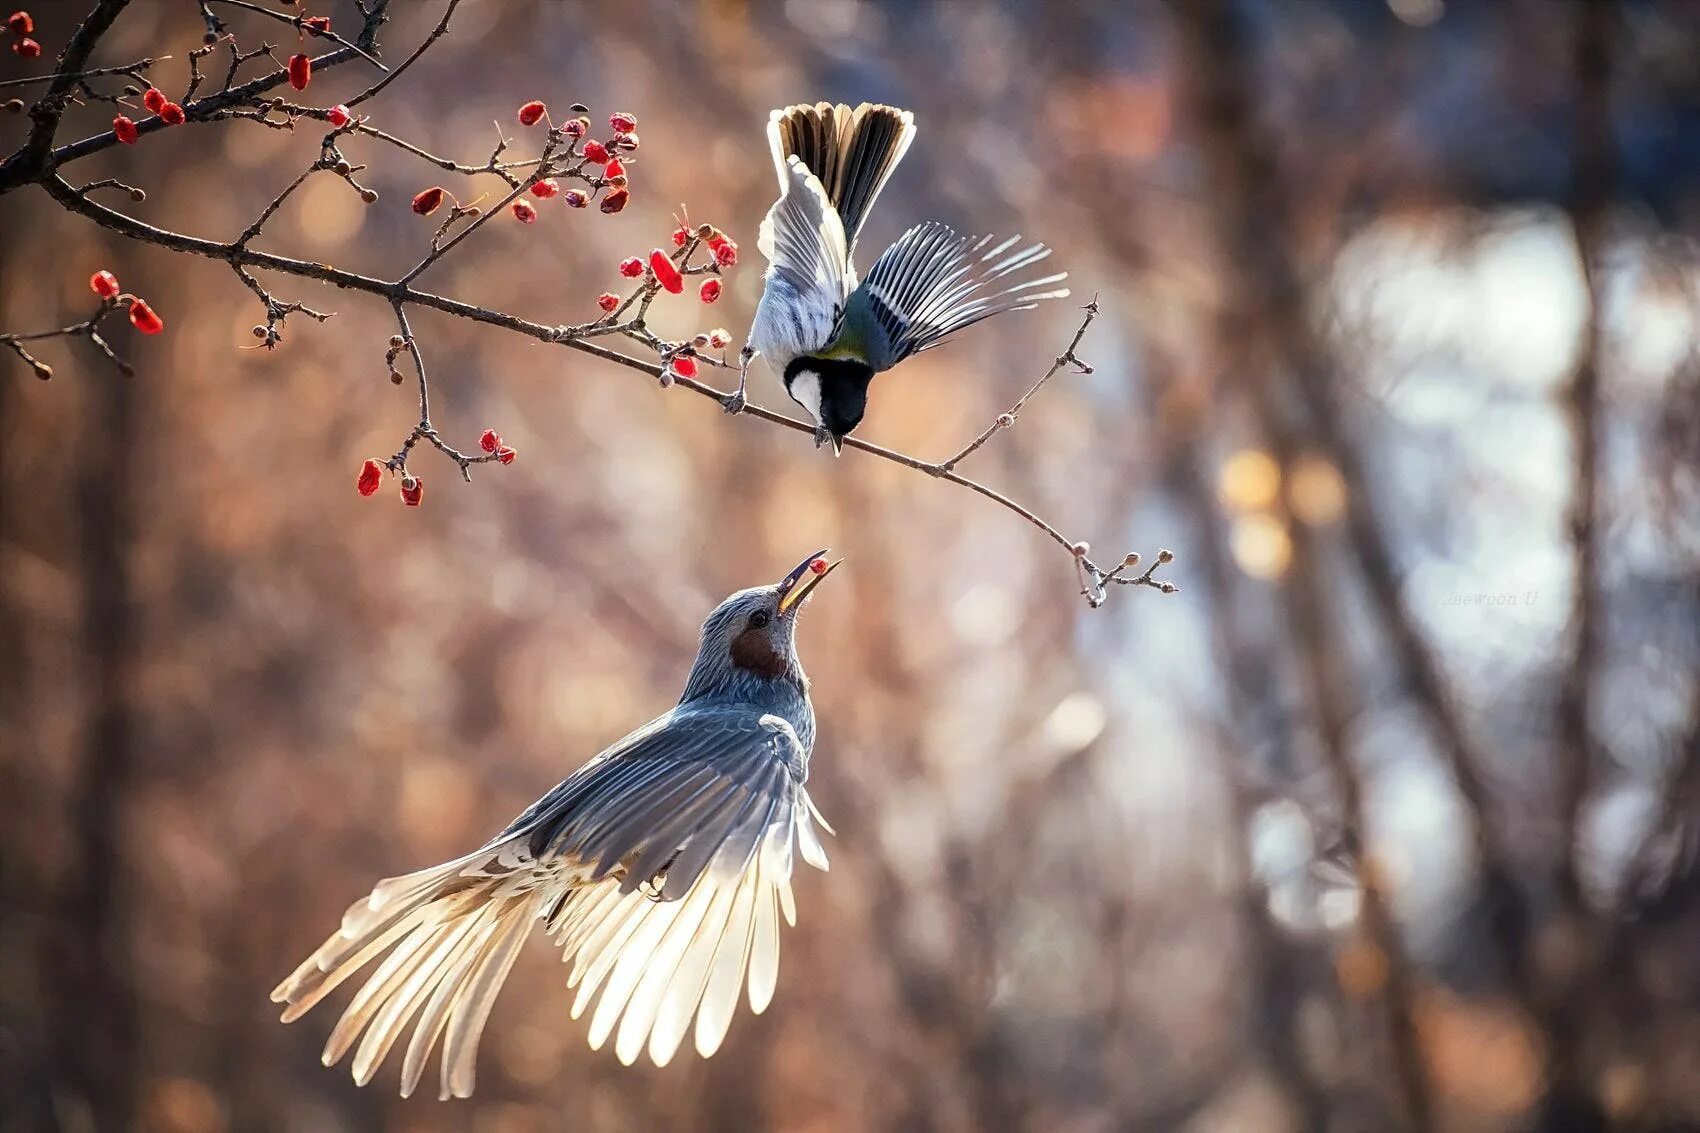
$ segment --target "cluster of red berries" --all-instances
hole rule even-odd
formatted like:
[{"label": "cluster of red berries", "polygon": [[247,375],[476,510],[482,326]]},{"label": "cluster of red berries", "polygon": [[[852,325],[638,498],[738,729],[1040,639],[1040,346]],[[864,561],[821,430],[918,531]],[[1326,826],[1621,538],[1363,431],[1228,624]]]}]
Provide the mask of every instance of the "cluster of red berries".
[{"label": "cluster of red berries", "polygon": [[[383,474],[389,465],[375,458],[368,458],[363,463],[357,477],[356,489],[362,497],[374,496],[382,484]],[[503,444],[501,436],[492,429],[485,429],[480,436],[480,446],[484,452],[503,465],[512,464],[518,456],[516,450]],[[423,495],[423,478],[404,471],[399,487],[399,494],[405,505],[412,507],[421,506]]]},{"label": "cluster of red berries", "polygon": [[22,59],[37,59],[42,53],[42,46],[30,36],[35,30],[32,16],[25,10],[19,10],[10,15],[6,22],[7,31],[15,37],[11,50]]},{"label": "cluster of red berries", "polygon": [[[382,484],[383,474],[387,467],[385,463],[374,458],[368,458],[363,463],[357,478],[357,490],[362,497],[370,497],[378,491]],[[400,483],[400,497],[407,506],[414,507],[421,506],[423,495],[423,478],[410,473],[404,473]]]},{"label": "cluster of red berries", "polygon": [[[185,111],[181,105],[168,99],[158,88],[150,86],[142,95],[143,105],[168,127],[182,124],[186,119]],[[137,123],[127,116],[119,115],[113,121],[114,135],[124,144],[135,144],[139,135]]]},{"label": "cluster of red berries", "polygon": [[[650,274],[662,288],[672,294],[683,293],[684,277],[670,255],[660,247],[650,251],[647,261],[638,257],[628,257],[618,264],[617,271],[623,278],[634,279]],[[694,231],[682,224],[672,233],[675,247],[686,247],[694,236],[701,238],[710,249],[717,269],[737,264],[737,244],[712,225],[703,225]],[[723,282],[717,277],[712,277],[699,284],[698,296],[701,302],[712,305],[723,294]],[[623,300],[609,291],[598,296],[597,303],[603,312],[611,313],[618,309]]]},{"label": "cluster of red berries", "polygon": [[[602,212],[612,214],[622,211],[630,200],[625,164],[617,154],[638,150],[640,141],[636,132],[636,117],[628,113],[615,113],[608,118],[614,136],[606,143],[593,139],[583,141],[580,151],[586,161],[602,166],[602,181],[607,190],[603,195],[599,206]],[[539,199],[549,199],[559,195],[570,208],[585,208],[591,196],[577,189],[562,191],[555,178],[542,178],[531,185],[530,192]],[[547,106],[542,100],[531,100],[521,105],[516,113],[519,124],[529,128],[550,120]],[[568,121],[560,127],[561,133],[577,142],[588,135],[591,121],[582,115]],[[515,217],[525,223],[534,223],[538,214],[530,202],[519,200],[511,206]]]},{"label": "cluster of red berries", "polygon": [[[163,332],[165,325],[163,320],[145,300],[132,294],[129,298],[128,316],[133,326],[143,334],[153,335]],[[121,287],[114,274],[106,270],[99,270],[89,278],[89,287],[104,303],[111,304],[122,300]]]}]

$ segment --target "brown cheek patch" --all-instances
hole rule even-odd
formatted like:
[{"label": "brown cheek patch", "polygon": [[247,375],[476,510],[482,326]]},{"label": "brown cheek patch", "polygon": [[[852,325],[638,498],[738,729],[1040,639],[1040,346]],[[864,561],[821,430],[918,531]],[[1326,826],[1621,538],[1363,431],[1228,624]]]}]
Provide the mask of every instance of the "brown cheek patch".
[{"label": "brown cheek patch", "polygon": [[786,661],[775,652],[767,636],[759,629],[747,629],[734,638],[730,650],[731,659],[735,666],[768,678],[781,678],[786,672]]}]

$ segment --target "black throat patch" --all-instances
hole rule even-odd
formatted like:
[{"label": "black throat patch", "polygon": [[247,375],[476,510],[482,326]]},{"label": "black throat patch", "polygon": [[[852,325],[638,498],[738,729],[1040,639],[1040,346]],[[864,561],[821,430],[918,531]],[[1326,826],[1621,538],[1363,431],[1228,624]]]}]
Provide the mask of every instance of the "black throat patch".
[{"label": "black throat patch", "polygon": [[861,421],[866,409],[868,388],[875,372],[871,366],[859,360],[802,355],[792,360],[785,368],[783,379],[789,393],[796,376],[804,371],[812,371],[820,377],[820,420],[831,432],[841,437],[851,432]]}]

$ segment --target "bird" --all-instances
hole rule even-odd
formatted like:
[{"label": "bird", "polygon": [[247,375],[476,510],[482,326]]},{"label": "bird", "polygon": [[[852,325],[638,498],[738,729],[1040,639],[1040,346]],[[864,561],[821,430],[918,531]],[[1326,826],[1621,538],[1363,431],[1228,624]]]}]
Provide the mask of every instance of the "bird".
[{"label": "bird", "polygon": [[705,1058],[720,1048],[742,992],[754,1014],[764,1011],[776,991],[780,917],[794,927],[793,850],[823,872],[829,864],[816,826],[833,833],[805,789],[817,726],[795,640],[797,614],[814,588],[838,566],[820,550],[774,584],[742,590],[721,601],[702,625],[699,647],[678,705],[614,743],[549,791],[476,852],[380,883],[348,909],[338,930],[271,992],[287,1024],[375,960],[382,959],[344,1011],[322,1051],[327,1068],[353,1049],[352,1077],[364,1087],[411,1025],[401,1071],[400,1094],[411,1096],[441,1040],[440,1098],[469,1097],[474,1091],[477,1049],[492,1006],[534,923],[562,950],[575,1020],[593,1005],[588,1044],[599,1051],[611,1036],[618,1059],[629,1066],[645,1052],[658,1067],[670,1062],[694,1024],[694,1048]]},{"label": "bird", "polygon": [[740,361],[739,385],[723,404],[730,413],[744,409],[750,362],[761,355],[781,378],[789,396],[813,416],[817,448],[829,441],[835,454],[864,417],[871,378],[986,318],[1068,295],[1065,272],[1032,279],[1027,270],[1052,254],[1043,243],[1020,247],[1021,238],[967,237],[934,220],[913,226],[885,250],[859,282],[853,260],[858,235],[877,197],[916,135],[913,112],[881,104],[844,105],[821,102],[772,110],[767,133],[781,192],[759,229],[758,247],[768,260],[763,290]]}]

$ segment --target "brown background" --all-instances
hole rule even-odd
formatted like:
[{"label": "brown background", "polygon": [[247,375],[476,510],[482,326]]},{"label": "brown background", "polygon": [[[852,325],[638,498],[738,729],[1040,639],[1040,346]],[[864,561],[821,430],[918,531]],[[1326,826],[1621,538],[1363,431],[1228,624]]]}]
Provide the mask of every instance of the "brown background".
[{"label": "brown background", "polygon": [[[0,357],[0,1127],[83,1130],[1385,1130],[1404,1123],[1412,1049],[1435,1129],[1589,1128],[1580,1089],[1616,1129],[1690,1128],[1700,1120],[1700,975],[1690,801],[1656,824],[1667,779],[1696,746],[1700,483],[1695,326],[1700,21],[1687,3],[1628,3],[1588,32],[1580,4],[1243,3],[1237,43],[1187,5],[1070,2],[470,3],[437,48],[369,110],[386,129],[476,162],[527,97],[639,116],[633,205],[617,218],[545,205],[533,229],[502,220],[422,281],[437,290],[549,323],[587,320],[618,259],[663,241],[679,202],[744,243],[719,307],[662,306],[661,333],[746,325],[760,288],[754,229],[774,190],[761,130],[771,106],[820,97],[912,106],[921,134],[870,223],[863,258],[920,218],[1043,239],[1105,313],[1080,350],[1097,371],[1062,377],[965,469],[1031,504],[1106,559],[1173,546],[1178,596],[1127,589],[1086,610],[1065,555],[1015,518],[948,484],[751,421],[590,358],[427,312],[415,315],[443,428],[463,447],[494,425],[521,455],[465,484],[427,455],[424,508],[350,490],[361,458],[391,452],[413,421],[413,391],[384,377],[385,304],[279,277],[276,294],[338,312],[326,326],[293,320],[278,351],[248,350],[259,307],[224,266],[116,241],[29,188],[0,199],[0,329],[33,330],[81,316],[88,273],[107,266],[166,317],[163,337],[114,336],[139,372],[124,381],[81,343],[44,345],[54,382]],[[608,741],[673,703],[709,606],[826,544],[850,559],[813,602],[800,636],[822,726],[810,788],[835,827],[830,875],[804,871],[774,1007],[737,1020],[716,1059],[628,1069],[586,1049],[559,964],[538,940],[495,1009],[472,1102],[397,1101],[392,1067],[364,1092],[317,1064],[332,1009],[284,1029],[265,995],[373,880],[464,852]],[[1079,312],[1061,303],[993,322],[879,380],[862,436],[941,458],[1000,413],[1068,340]],[[234,122],[175,130],[77,167],[145,185],[149,222],[227,239],[312,158],[317,137]],[[404,204],[440,174],[398,152],[355,141],[379,204],[321,177],[280,212],[260,246],[384,275],[417,259],[427,228]],[[1559,711],[1571,660],[1573,436],[1564,403],[1593,328],[1600,342],[1600,637],[1579,672],[1593,698],[1586,743]],[[97,62],[172,51],[171,84],[201,30],[193,5],[154,3],[126,12]],[[1507,855],[1517,900],[1484,888],[1446,723],[1483,758],[1488,827]],[[1575,40],[1611,30],[1607,163],[1575,147],[1589,98]],[[1563,770],[1580,750],[1591,770],[1572,887],[1563,868]],[[1368,846],[1403,945],[1391,955],[1350,882]],[[436,22],[439,5],[406,3],[385,36],[396,59]],[[85,4],[35,5],[50,62]],[[324,106],[370,81],[353,65],[317,78],[306,99]],[[1449,695],[1424,689],[1404,630],[1437,658]],[[1589,287],[1572,239],[1579,218],[1605,257]],[[1506,975],[1504,941],[1532,957],[1533,989]],[[100,106],[71,112],[62,139],[106,128]],[[0,115],[0,150],[19,145],[28,119]],[[1306,393],[1321,390],[1340,429],[1324,429]],[[1378,568],[1348,517],[1369,516]],[[1650,835],[1638,893],[1623,878]],[[1605,171],[1605,204],[1574,190]],[[785,404],[759,366],[755,398]]]}]

